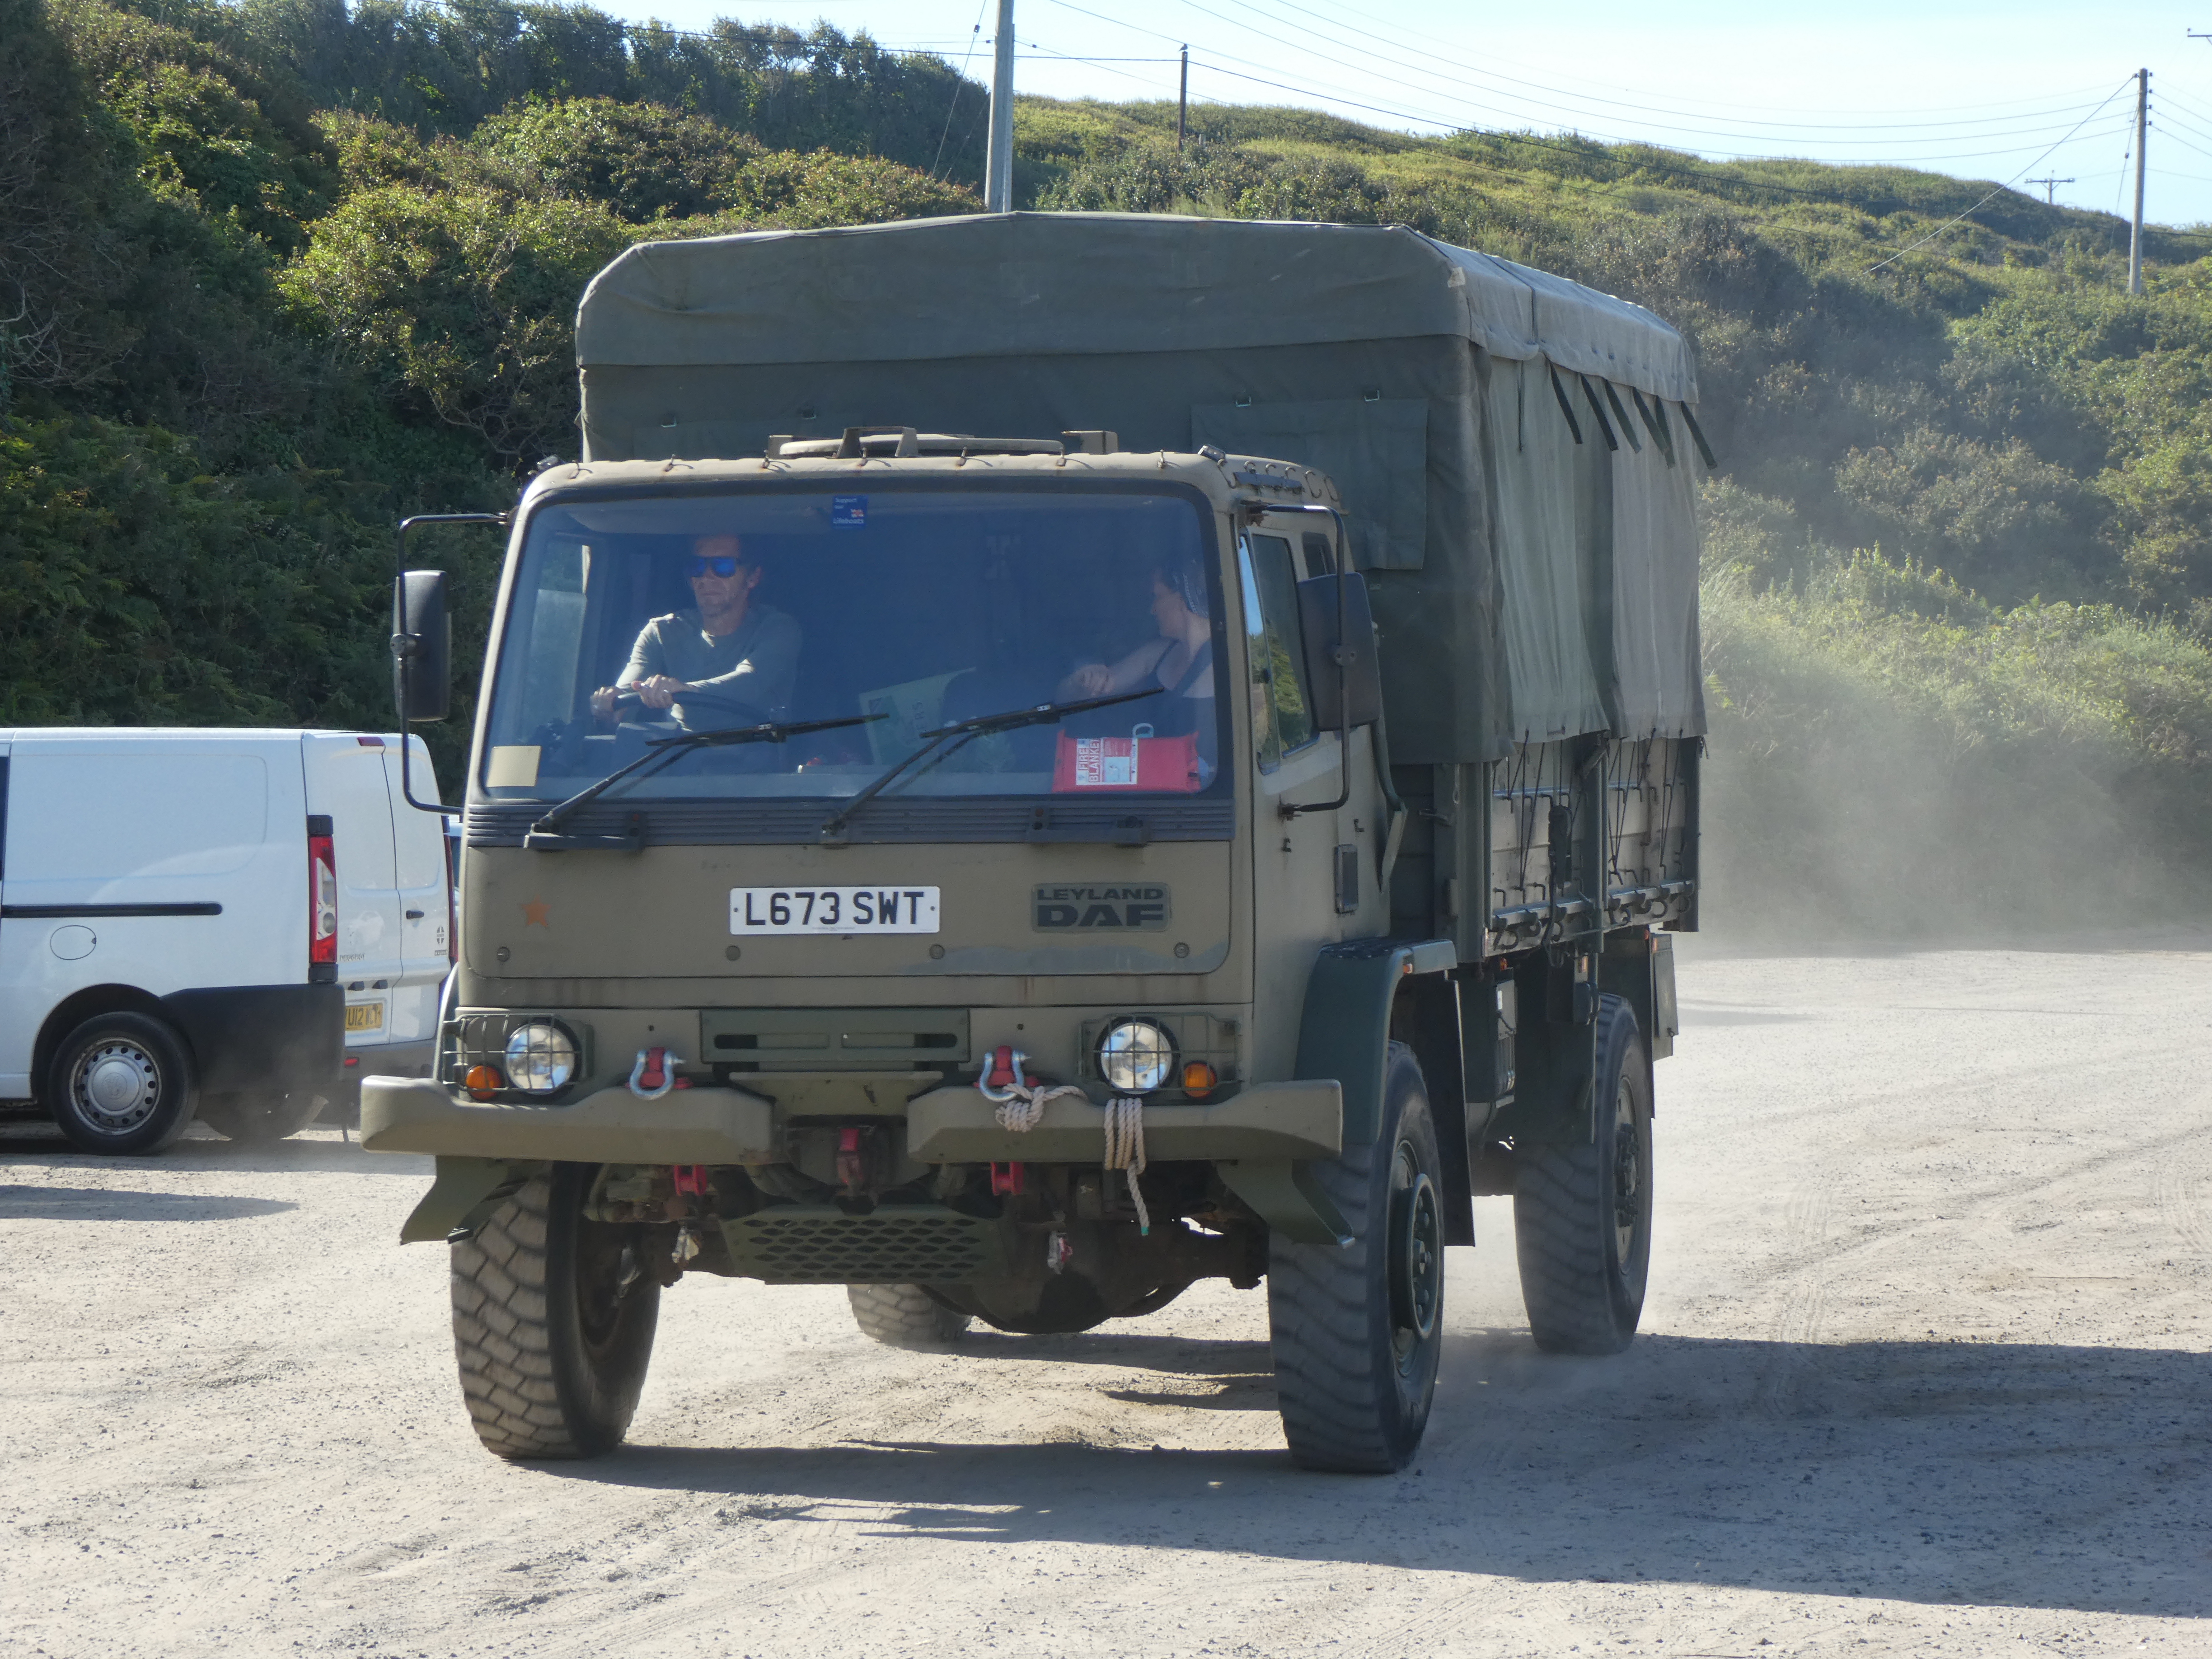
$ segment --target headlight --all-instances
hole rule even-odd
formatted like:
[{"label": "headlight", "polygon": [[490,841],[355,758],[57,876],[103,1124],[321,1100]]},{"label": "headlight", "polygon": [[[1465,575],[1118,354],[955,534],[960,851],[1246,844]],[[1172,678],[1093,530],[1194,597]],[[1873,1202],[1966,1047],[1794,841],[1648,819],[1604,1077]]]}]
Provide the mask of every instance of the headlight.
[{"label": "headlight", "polygon": [[1098,1061],[1101,1073],[1110,1086],[1124,1093],[1142,1094],[1156,1091],[1166,1085],[1175,1073],[1175,1048],[1171,1036],[1158,1024],[1139,1018],[1118,1021],[1106,1030],[1098,1044]]},{"label": "headlight", "polygon": [[555,1024],[532,1024],[517,1028],[508,1037],[505,1051],[505,1069],[510,1087],[528,1093],[550,1094],[565,1086],[575,1074],[578,1065],[578,1048],[569,1034]]}]

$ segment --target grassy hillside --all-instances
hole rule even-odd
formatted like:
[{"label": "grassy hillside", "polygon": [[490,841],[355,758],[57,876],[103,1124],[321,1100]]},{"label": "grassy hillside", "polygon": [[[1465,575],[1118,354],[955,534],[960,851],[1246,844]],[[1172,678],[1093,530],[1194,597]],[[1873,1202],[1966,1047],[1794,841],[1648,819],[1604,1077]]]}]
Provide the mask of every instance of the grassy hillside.
[{"label": "grassy hillside", "polygon": [[[703,37],[626,28],[589,8],[397,0],[0,0],[0,721],[288,720],[384,724],[389,525],[403,512],[503,506],[532,465],[574,448],[570,316],[584,279],[635,239],[973,211],[983,99],[939,59],[885,54],[864,40],[725,22]],[[1708,650],[1716,714],[1714,869],[1738,873],[1737,914],[1845,916],[1876,926],[2172,909],[2174,881],[2212,848],[2212,234],[2154,231],[2146,297],[2124,295],[2124,225],[1977,184],[1896,168],[1708,163],[1675,152],[1515,134],[1416,138],[1307,112],[1206,106],[1179,155],[1171,106],[1024,101],[1017,111],[1017,191],[1028,206],[1399,222],[1559,271],[1653,307],[1691,336],[1721,472],[1709,493]],[[442,550],[477,608],[489,599],[489,546],[458,533]]]}]

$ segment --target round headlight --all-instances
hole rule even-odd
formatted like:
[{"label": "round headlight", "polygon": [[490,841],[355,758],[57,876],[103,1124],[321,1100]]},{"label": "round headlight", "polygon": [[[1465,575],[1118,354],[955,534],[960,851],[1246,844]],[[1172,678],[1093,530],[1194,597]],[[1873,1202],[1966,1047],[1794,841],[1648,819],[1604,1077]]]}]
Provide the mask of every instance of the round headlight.
[{"label": "round headlight", "polygon": [[550,1024],[532,1024],[517,1028],[509,1037],[505,1049],[507,1078],[512,1088],[529,1093],[550,1094],[565,1086],[575,1074],[579,1058],[575,1043],[566,1031]]},{"label": "round headlight", "polygon": [[1110,1086],[1124,1093],[1142,1094],[1158,1090],[1168,1083],[1175,1073],[1175,1053],[1172,1037],[1157,1024],[1139,1018],[1116,1022],[1107,1030],[1099,1042],[1098,1060],[1101,1073]]}]

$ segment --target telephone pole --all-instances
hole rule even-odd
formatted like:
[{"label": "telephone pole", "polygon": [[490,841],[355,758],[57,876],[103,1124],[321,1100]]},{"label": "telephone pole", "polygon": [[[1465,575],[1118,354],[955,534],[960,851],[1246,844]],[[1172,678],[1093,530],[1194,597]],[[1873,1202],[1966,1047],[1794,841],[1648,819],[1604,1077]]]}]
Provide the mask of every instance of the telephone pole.
[{"label": "telephone pole", "polygon": [[2070,177],[2063,179],[2047,176],[2024,180],[2031,184],[2041,183],[2046,185],[2046,205],[2055,205],[2055,188],[2057,184],[2077,182],[2076,179]]},{"label": "telephone pole", "polygon": [[987,213],[1011,212],[1012,154],[1014,47],[1013,0],[998,0],[994,61],[988,116],[988,135],[985,177],[985,206]]},{"label": "telephone pole", "polygon": [[1181,49],[1181,74],[1178,110],[1177,149],[1179,156],[1183,150],[1187,129],[1188,64],[1188,49],[1186,43]]},{"label": "telephone pole", "polygon": [[2128,291],[2130,295],[2140,295],[2143,291],[2142,275],[2142,252],[2145,179],[2145,144],[2147,135],[2148,88],[2149,72],[2146,67],[2138,71],[2138,104],[2136,137],[2136,173],[2130,252]]}]

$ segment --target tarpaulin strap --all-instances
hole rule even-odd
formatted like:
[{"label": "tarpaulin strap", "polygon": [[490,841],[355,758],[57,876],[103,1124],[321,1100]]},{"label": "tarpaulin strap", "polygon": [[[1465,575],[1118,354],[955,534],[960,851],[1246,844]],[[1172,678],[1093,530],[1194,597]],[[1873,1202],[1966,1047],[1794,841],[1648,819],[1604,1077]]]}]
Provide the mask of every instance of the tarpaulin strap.
[{"label": "tarpaulin strap", "polygon": [[1679,404],[1687,426],[1707,469],[1711,471],[1718,469],[1717,459],[1700,427],[1687,404],[1684,402]]},{"label": "tarpaulin strap", "polygon": [[1663,399],[1656,398],[1648,405],[1640,391],[1632,385],[1631,396],[1638,412],[1671,467],[1676,465],[1671,433],[1666,422]]},{"label": "tarpaulin strap", "polygon": [[1146,1166],[1142,1121],[1143,1102],[1141,1097],[1115,1097],[1107,1102],[1104,1123],[1106,1146],[1103,1165],[1107,1170],[1124,1170],[1128,1188],[1139,1223],[1141,1236],[1149,1234],[1149,1217],[1138,1180]]},{"label": "tarpaulin strap", "polygon": [[1637,435],[1626,408],[1619,398],[1617,390],[1608,379],[1599,382],[1604,388],[1606,399],[1617,420],[1621,435],[1626,438],[1633,453],[1642,453],[1642,441]]},{"label": "tarpaulin strap", "polygon": [[1036,1127],[1047,1102],[1065,1096],[1084,1097],[1084,1091],[1075,1085],[1044,1085],[1028,1077],[1024,1070],[1027,1056],[1021,1051],[1003,1046],[984,1055],[976,1084],[979,1091],[996,1106],[995,1118],[1002,1128],[1013,1133],[1026,1133]]},{"label": "tarpaulin strap", "polygon": [[1597,394],[1587,376],[1577,375],[1609,452],[1618,452],[1620,445]]},{"label": "tarpaulin strap", "polygon": [[1576,443],[1580,446],[1584,441],[1580,425],[1574,413],[1571,401],[1560,382],[1557,369],[1547,362],[1547,368],[1553,389],[1559,404],[1567,422]]}]

